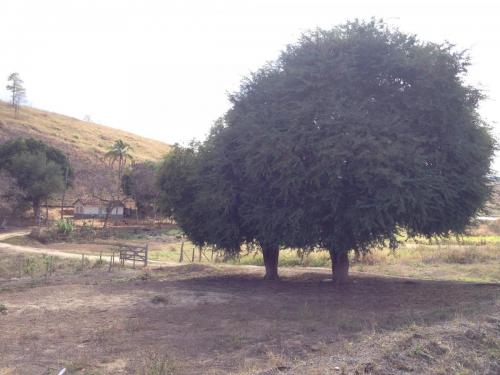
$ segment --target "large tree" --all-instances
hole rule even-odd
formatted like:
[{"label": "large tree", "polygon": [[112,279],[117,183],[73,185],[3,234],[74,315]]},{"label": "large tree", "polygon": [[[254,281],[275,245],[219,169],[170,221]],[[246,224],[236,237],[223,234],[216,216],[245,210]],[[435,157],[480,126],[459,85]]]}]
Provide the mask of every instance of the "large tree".
[{"label": "large tree", "polygon": [[[288,46],[276,61],[267,65],[244,81],[239,91],[230,96],[232,107],[225,116],[223,125],[212,141],[218,149],[210,154],[198,153],[220,168],[211,168],[231,194],[216,199],[233,210],[244,241],[272,239],[272,247],[326,248],[330,251],[334,281],[345,282],[348,274],[348,255],[349,251],[364,252],[381,245],[396,247],[399,235],[434,237],[463,232],[470,220],[482,209],[490,194],[488,175],[495,145],[488,129],[476,111],[483,94],[463,82],[469,63],[466,53],[455,51],[452,45],[420,42],[415,36],[391,29],[379,21],[346,23],[331,30],[319,30],[306,34],[295,44]],[[213,191],[205,186],[202,191]]]},{"label": "large tree", "polygon": [[[239,254],[243,243],[262,250],[266,271],[265,279],[278,279],[278,260],[280,247],[285,246],[299,233],[302,227],[297,219],[295,205],[286,205],[282,199],[277,199],[275,188],[266,184],[265,179],[259,180],[260,176],[248,175],[244,164],[249,157],[246,153],[237,155],[232,148],[238,146],[240,134],[225,126],[222,120],[216,124],[207,140],[201,144],[194,144],[185,148],[177,146],[171,151],[162,164],[159,171],[160,202],[165,213],[172,216],[196,245],[212,245],[232,256]],[[270,175],[278,171],[269,160],[266,165],[262,164],[260,170],[254,172]],[[307,245],[307,243],[295,241],[295,245]],[[274,147],[269,140],[268,147]]]},{"label": "large tree", "polygon": [[66,184],[71,184],[73,177],[73,172],[68,159],[64,153],[57,149],[37,140],[29,138],[25,139],[22,138],[9,141],[0,146],[0,169],[8,173],[13,179],[21,194],[17,195],[24,201],[31,203],[34,213],[36,222],[39,223],[40,211],[41,204],[55,194],[60,192],[64,189]]},{"label": "large tree", "polygon": [[122,188],[125,194],[133,198],[136,204],[137,209],[137,213],[146,216],[150,214],[156,215],[157,211],[159,191],[156,184],[157,165],[150,161],[145,161],[147,162],[136,163],[131,166],[124,174],[122,177]]}]

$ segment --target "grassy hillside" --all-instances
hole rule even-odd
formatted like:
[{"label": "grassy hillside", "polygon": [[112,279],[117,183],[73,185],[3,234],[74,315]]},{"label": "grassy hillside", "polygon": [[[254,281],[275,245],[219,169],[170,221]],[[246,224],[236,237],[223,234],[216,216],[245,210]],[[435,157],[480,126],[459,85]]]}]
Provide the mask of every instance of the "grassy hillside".
[{"label": "grassy hillside", "polygon": [[75,188],[85,191],[86,177],[90,173],[98,173],[99,169],[103,168],[101,160],[104,154],[116,139],[121,139],[133,147],[132,155],[136,161],[153,160],[160,160],[169,150],[170,146],[162,142],[149,139],[120,130],[58,114],[28,107],[22,107],[20,112],[16,117],[12,108],[8,103],[0,101],[0,143],[16,137],[34,137],[61,149],[68,155],[75,169],[76,175]]},{"label": "grassy hillside", "polygon": [[168,150],[170,146],[162,142],[149,139],[120,130],[80,120],[66,116],[33,108],[23,107],[16,119],[13,109],[6,103],[0,101],[0,141],[19,136],[29,136],[41,139],[70,151],[73,156],[102,156],[115,139],[121,139],[133,146],[133,157],[139,160],[159,160]]}]

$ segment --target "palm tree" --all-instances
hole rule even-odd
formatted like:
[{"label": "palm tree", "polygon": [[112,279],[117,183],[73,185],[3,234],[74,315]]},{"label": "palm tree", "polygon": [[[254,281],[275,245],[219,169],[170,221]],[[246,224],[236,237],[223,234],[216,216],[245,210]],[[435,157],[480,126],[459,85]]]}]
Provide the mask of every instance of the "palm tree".
[{"label": "palm tree", "polygon": [[120,182],[127,162],[128,161],[133,159],[130,153],[132,150],[131,146],[120,139],[117,139],[114,143],[105,154],[104,158],[109,161],[110,166],[114,166],[116,162],[118,165],[118,174],[119,180]]}]

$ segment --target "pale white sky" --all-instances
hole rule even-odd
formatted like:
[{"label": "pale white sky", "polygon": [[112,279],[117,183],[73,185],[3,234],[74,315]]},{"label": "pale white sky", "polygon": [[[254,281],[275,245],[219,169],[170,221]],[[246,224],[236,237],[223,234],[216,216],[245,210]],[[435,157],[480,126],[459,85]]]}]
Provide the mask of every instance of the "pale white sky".
[{"label": "pale white sky", "polygon": [[[462,49],[470,49],[473,65],[470,71],[469,82],[482,87],[490,99],[482,105],[481,112],[493,125],[500,121],[499,31],[500,2],[481,0],[470,1],[454,0],[349,0],[163,0],[0,0],[0,98],[7,99],[6,78],[10,72],[18,71],[25,82],[28,101],[32,106],[81,118],[89,114],[93,121],[171,143],[203,138],[216,118],[228,108],[227,93],[237,89],[241,78],[270,60],[275,59],[286,44],[295,41],[301,32],[318,27],[328,28],[355,18],[381,18],[407,32],[416,33],[421,39],[438,42],[449,40]],[[500,170],[500,160],[495,168]]]}]

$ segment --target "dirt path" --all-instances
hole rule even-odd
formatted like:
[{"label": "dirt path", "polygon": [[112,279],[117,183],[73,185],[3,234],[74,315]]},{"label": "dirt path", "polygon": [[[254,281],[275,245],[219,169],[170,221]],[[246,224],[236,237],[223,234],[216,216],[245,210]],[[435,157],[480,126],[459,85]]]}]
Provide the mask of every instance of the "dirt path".
[{"label": "dirt path", "polygon": [[[85,244],[82,244],[82,249],[77,251],[67,251],[48,248],[40,248],[29,246],[20,246],[1,242],[7,239],[15,237],[25,236],[29,234],[31,230],[23,229],[25,230],[16,230],[0,233],[0,250],[4,250],[21,253],[28,253],[42,255],[50,255],[70,259],[81,259],[83,253],[88,260],[95,260],[102,259],[108,262],[112,257],[108,255],[97,255],[91,254],[84,248]],[[431,281],[438,281],[437,279],[429,277],[421,277],[417,278],[397,275],[389,275],[384,273],[362,272],[351,270],[350,275],[373,277],[381,277],[391,279],[418,281],[426,280]],[[263,266],[249,265],[216,264],[218,268],[226,268],[231,269],[252,271],[259,270],[263,270]],[[174,267],[185,266],[186,263],[169,262],[152,260],[148,259],[148,264],[150,268]],[[322,267],[299,267],[303,272],[320,273],[330,272],[330,268]],[[295,267],[280,267],[280,272],[283,273],[288,271],[292,271]],[[498,283],[492,282],[481,282],[484,284],[498,285]],[[454,281],[457,283],[469,284],[471,282],[463,281]],[[132,261],[127,261],[126,264],[132,264]]]},{"label": "dirt path", "polygon": [[[5,243],[0,242],[0,250],[7,250],[9,251],[26,253],[51,255],[60,257],[65,258],[81,258],[81,254],[65,252],[58,250],[47,248],[38,248],[27,246],[23,246],[13,245]],[[24,230],[14,231],[0,234],[0,241],[15,237],[24,236],[31,232]],[[99,256],[95,256],[86,254],[87,257],[93,259]]]}]

